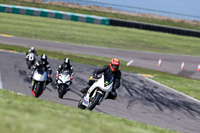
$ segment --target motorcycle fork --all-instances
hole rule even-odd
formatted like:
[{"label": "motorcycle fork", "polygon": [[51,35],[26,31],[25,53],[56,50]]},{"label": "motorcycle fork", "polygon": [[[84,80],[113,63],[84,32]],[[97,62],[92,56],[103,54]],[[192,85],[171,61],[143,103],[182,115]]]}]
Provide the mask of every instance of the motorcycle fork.
[{"label": "motorcycle fork", "polygon": [[[105,92],[102,92],[102,96],[100,100],[99,99],[99,103],[102,102],[103,98],[104,98]],[[95,96],[97,91],[99,90],[97,89],[96,89],[93,94],[91,98],[95,98],[93,97]]]},{"label": "motorcycle fork", "polygon": [[96,95],[97,89],[95,89],[94,94],[93,92],[92,98]]},{"label": "motorcycle fork", "polygon": [[99,101],[100,104],[103,100],[105,93],[106,92],[102,92],[102,96],[100,100]]}]

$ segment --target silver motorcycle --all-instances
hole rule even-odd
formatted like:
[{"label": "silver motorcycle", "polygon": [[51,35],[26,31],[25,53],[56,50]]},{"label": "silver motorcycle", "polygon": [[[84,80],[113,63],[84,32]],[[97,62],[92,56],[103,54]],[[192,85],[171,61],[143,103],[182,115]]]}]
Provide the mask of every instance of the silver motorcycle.
[{"label": "silver motorcycle", "polygon": [[46,71],[42,68],[38,68],[40,69],[36,69],[34,72],[32,80],[32,86],[31,90],[32,88],[32,93],[34,97],[38,97],[42,94],[44,89],[45,89],[47,80],[47,75]]}]

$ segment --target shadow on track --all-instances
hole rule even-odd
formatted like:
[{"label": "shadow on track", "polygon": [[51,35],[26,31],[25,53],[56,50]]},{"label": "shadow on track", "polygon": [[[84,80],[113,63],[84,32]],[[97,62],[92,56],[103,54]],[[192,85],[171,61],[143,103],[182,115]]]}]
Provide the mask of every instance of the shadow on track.
[{"label": "shadow on track", "polygon": [[31,81],[28,74],[27,75],[27,71],[23,70],[18,70],[19,76],[20,77],[24,78],[23,79],[23,81],[30,83],[31,83]]},{"label": "shadow on track", "polygon": [[129,102],[127,106],[127,109],[131,109],[136,103],[141,103],[141,105],[150,106],[154,107],[160,111],[162,112],[167,109],[168,110],[172,111],[170,112],[177,111],[186,115],[189,117],[194,118],[197,116],[200,116],[200,105],[194,102],[189,102],[185,100],[185,97],[175,93],[171,93],[166,90],[157,89],[159,88],[159,87],[155,85],[149,84],[143,80],[139,80],[139,85],[133,82],[123,79],[122,84],[128,92],[130,96],[129,98]]}]

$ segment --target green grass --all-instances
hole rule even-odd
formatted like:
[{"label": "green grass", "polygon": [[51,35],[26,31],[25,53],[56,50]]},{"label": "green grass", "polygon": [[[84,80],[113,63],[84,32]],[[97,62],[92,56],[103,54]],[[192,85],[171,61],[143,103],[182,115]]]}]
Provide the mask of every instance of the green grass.
[{"label": "green grass", "polygon": [[[120,70],[134,73],[145,74],[149,74],[154,76],[152,79],[159,82],[176,90],[183,93],[200,100],[200,84],[199,80],[192,79],[179,76],[163,72],[156,71],[148,69],[139,68],[139,67],[130,66],[126,66],[127,61],[121,61]],[[110,59],[109,58],[105,58],[93,56],[84,55],[68,53],[64,52],[55,51],[51,51],[39,49],[37,49],[38,54],[40,55],[44,53],[48,55],[47,56],[52,58],[59,59],[63,60],[65,57],[69,57],[73,63],[74,62],[98,66],[102,66],[108,64],[109,64]],[[14,50],[16,51],[23,52],[25,53],[28,49],[29,48],[18,46],[6,45],[0,44],[0,49]]]},{"label": "green grass", "polygon": [[110,13],[101,12],[97,11],[93,11],[82,9],[66,7],[53,5],[44,4],[34,3],[26,2],[22,0],[0,0],[0,3],[5,4],[17,5],[24,6],[35,7],[40,8],[51,9],[55,10],[71,12],[85,14],[100,16],[111,18],[115,18],[120,19],[129,20],[143,22],[151,23],[156,24],[170,26],[184,28],[199,30],[200,30],[200,25],[194,25],[188,24],[181,22],[175,22],[168,20],[161,20],[149,18],[138,17],[134,16],[123,15]]},{"label": "green grass", "polygon": [[[113,47],[121,49],[140,50],[159,52],[173,53],[195,55],[199,55],[198,51],[199,47],[198,45],[200,40],[197,38],[179,36],[153,32],[132,29],[103,26],[87,24],[76,22],[76,23],[67,21],[44,18],[25,16],[0,13],[0,33],[9,34],[21,37],[54,41],[78,44],[90,45],[106,47]],[[0,90],[0,117],[2,121],[0,124],[0,132],[5,133],[9,133],[13,132],[17,133],[38,132],[46,132],[53,133],[57,132],[61,133],[74,132],[72,133],[93,132],[110,133],[112,128],[112,132],[139,133],[171,133],[172,131],[159,128],[131,121],[114,117],[104,114],[80,110],[51,102],[26,96],[21,96],[4,90]],[[154,75],[153,79],[186,94],[187,94],[200,100],[200,84],[199,80],[190,79],[170,74],[136,67],[127,67],[125,61],[121,61],[120,70],[136,73],[142,73]],[[67,56],[74,62],[100,66],[108,64],[110,59],[99,57],[94,57],[63,52],[50,51],[37,49],[39,54],[46,53],[50,57],[60,59],[62,59]],[[15,2],[16,4],[30,6],[43,7],[47,6],[52,9],[57,8],[56,11],[62,8],[58,6],[42,5],[24,2],[20,4],[18,1],[0,0],[0,3],[7,3],[11,4]],[[5,49],[14,50],[22,52],[26,52],[28,48],[17,46],[13,46],[0,44],[0,49]],[[79,9],[76,9],[70,9],[74,12]],[[83,13],[84,9],[79,11]],[[87,10],[84,14],[88,14]]]},{"label": "green grass", "polygon": [[154,32],[142,30],[133,29],[118,27],[107,26],[91,24],[61,20],[49,18],[45,18],[29,16],[19,15],[14,14],[0,13],[0,33],[8,34],[21,37],[52,41],[68,43],[85,45],[98,46],[112,48],[124,49],[142,51],[146,51],[166,53],[171,53],[189,55],[195,55],[200,56],[200,51],[199,53],[200,45],[200,38],[181,36],[164,33]]},{"label": "green grass", "polygon": [[101,113],[94,112],[88,111],[84,111],[74,108],[44,100],[35,98],[28,96],[24,96],[1,89],[0,92],[0,116],[1,120],[0,125],[0,132],[3,133],[46,133],[112,133],[110,132],[119,133],[175,133],[175,131],[160,128],[132,121],[125,119],[119,118]]}]

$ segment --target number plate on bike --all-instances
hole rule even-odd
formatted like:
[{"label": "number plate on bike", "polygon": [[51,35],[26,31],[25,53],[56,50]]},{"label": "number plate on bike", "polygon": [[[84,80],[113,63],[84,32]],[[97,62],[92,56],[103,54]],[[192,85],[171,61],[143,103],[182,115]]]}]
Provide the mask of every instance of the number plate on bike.
[{"label": "number plate on bike", "polygon": [[86,106],[90,105],[89,104],[89,102],[85,99],[83,99],[83,103],[82,104]]}]

